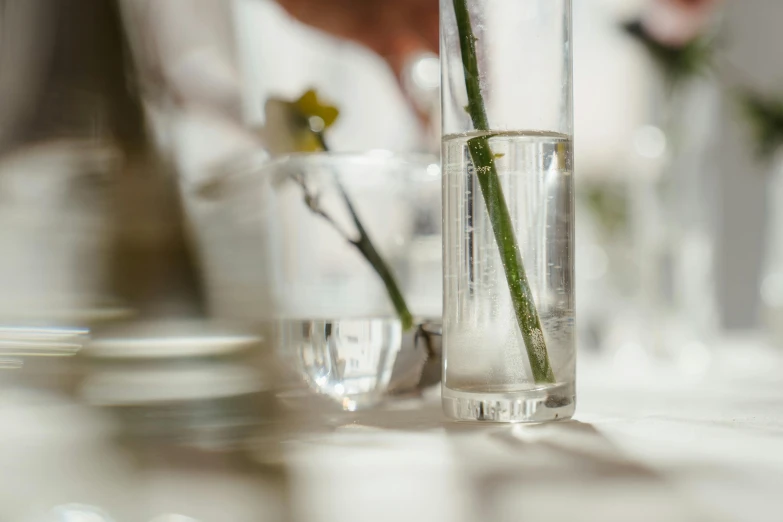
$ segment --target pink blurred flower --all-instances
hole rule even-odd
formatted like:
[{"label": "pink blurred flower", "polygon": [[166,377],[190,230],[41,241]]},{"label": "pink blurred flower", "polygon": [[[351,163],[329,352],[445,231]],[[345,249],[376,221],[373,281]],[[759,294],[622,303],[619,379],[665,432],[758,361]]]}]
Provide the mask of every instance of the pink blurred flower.
[{"label": "pink blurred flower", "polygon": [[712,20],[712,16],[721,0],[650,0],[649,4],[642,17],[642,24],[649,35],[661,44],[672,47],[682,47],[702,34]]}]

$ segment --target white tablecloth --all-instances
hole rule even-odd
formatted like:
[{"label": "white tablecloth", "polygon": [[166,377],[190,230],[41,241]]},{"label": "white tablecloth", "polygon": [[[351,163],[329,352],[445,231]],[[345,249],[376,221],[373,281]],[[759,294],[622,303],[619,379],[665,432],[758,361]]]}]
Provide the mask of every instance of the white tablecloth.
[{"label": "white tablecloth", "polygon": [[233,522],[278,521],[338,522],[601,521],[737,521],[758,522],[783,520],[783,355],[746,340],[711,347],[707,357],[690,357],[677,366],[657,362],[638,353],[599,358],[581,357],[577,415],[573,421],[531,426],[452,423],[443,418],[437,390],[431,390],[422,398],[391,401],[381,409],[359,413],[286,413],[281,421],[251,421],[252,436],[223,445],[215,434],[229,423],[247,423],[240,410],[195,401],[182,411],[166,404],[134,415],[148,433],[164,434],[167,424],[181,423],[191,426],[176,436],[125,445],[116,437],[129,428],[108,411],[83,404],[71,397],[0,387],[0,521],[198,521]]},{"label": "white tablecloth", "polygon": [[783,521],[783,357],[744,339],[714,347],[713,355],[696,373],[646,359],[644,368],[634,368],[628,361],[592,360],[584,356],[580,371],[577,414],[574,421],[533,426],[455,424],[443,420],[436,394],[423,400],[390,404],[385,411],[359,414],[329,433],[314,434],[290,445],[286,455],[291,466],[295,514],[303,520],[376,521],[416,520],[437,521],[677,521]]}]

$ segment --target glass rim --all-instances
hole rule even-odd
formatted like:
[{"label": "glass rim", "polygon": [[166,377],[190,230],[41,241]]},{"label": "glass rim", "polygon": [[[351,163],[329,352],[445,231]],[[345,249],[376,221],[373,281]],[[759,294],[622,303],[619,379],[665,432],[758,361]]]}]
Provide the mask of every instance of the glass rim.
[{"label": "glass rim", "polygon": [[309,162],[320,163],[327,163],[333,161],[356,160],[361,163],[372,164],[378,164],[384,162],[392,162],[400,164],[416,164],[424,167],[435,164],[440,168],[441,158],[435,154],[411,152],[398,152],[382,149],[359,152],[346,151],[328,152],[321,151],[315,152],[298,152],[272,157],[265,149],[257,149],[234,156],[215,165],[215,171],[251,172],[263,174],[271,174],[278,168],[288,165],[304,164]]}]

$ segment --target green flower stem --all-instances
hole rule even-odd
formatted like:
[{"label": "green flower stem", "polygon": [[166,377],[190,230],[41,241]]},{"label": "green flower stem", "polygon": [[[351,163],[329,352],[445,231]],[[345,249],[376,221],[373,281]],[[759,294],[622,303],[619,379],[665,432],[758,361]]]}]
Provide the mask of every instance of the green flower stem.
[{"label": "green flower stem", "polygon": [[391,271],[381,255],[378,252],[362,224],[347,194],[341,185],[339,185],[344,201],[353,219],[356,228],[359,234],[359,240],[349,240],[367,260],[374,269],[383,282],[385,286],[401,322],[402,330],[407,331],[413,327],[413,317]]},{"label": "green flower stem", "polygon": [[[383,282],[394,307],[401,322],[402,331],[409,331],[414,325],[414,320],[395,278],[382,256],[378,252],[362,223],[349,196],[339,180],[335,179],[337,187],[350,214],[359,235],[359,239],[353,239],[338,226],[331,216],[318,206],[317,200],[308,190],[304,180],[298,181],[305,192],[305,203],[312,211],[325,219],[351,244],[361,253],[376,272]],[[329,152],[328,147],[323,136],[320,132],[313,132],[324,152]]]},{"label": "green flower stem", "polygon": [[[473,138],[468,141],[468,146],[490,219],[504,269],[516,317],[525,345],[535,383],[555,383],[555,377],[551,366],[540,320],[526,275],[520,250],[516,238],[511,218],[503,192],[489,141],[490,134]],[[468,111],[476,130],[489,132],[489,124],[481,89],[474,33],[471,24],[467,0],[453,0],[458,30],[468,101]]]}]

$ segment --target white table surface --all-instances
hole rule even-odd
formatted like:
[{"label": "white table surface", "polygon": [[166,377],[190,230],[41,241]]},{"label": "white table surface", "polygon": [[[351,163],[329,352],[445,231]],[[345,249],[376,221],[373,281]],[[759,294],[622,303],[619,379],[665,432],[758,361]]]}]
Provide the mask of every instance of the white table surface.
[{"label": "white table surface", "polygon": [[421,401],[392,403],[385,411],[360,414],[336,430],[290,444],[288,452],[294,498],[307,499],[294,504],[294,512],[304,520],[528,521],[778,521],[783,520],[783,356],[748,339],[722,341],[709,359],[674,368],[668,364],[619,356],[614,360],[582,358],[575,420],[536,426],[455,424],[442,419],[437,393]]},{"label": "white table surface", "polygon": [[[577,415],[573,421],[531,426],[451,423],[442,417],[437,389],[418,399],[396,400],[375,411],[300,418],[279,424],[247,442],[244,465],[222,452],[193,453],[150,449],[136,454],[115,443],[117,428],[105,411],[67,399],[0,389],[0,521],[78,520],[87,522],[130,521],[213,521],[228,522],[294,520],[319,522],[450,521],[742,521],[783,521],[783,355],[745,338],[712,346],[710,358],[692,358],[677,368],[632,353],[603,358],[580,357]],[[112,518],[52,518],[51,507],[76,504],[98,506]]]}]

